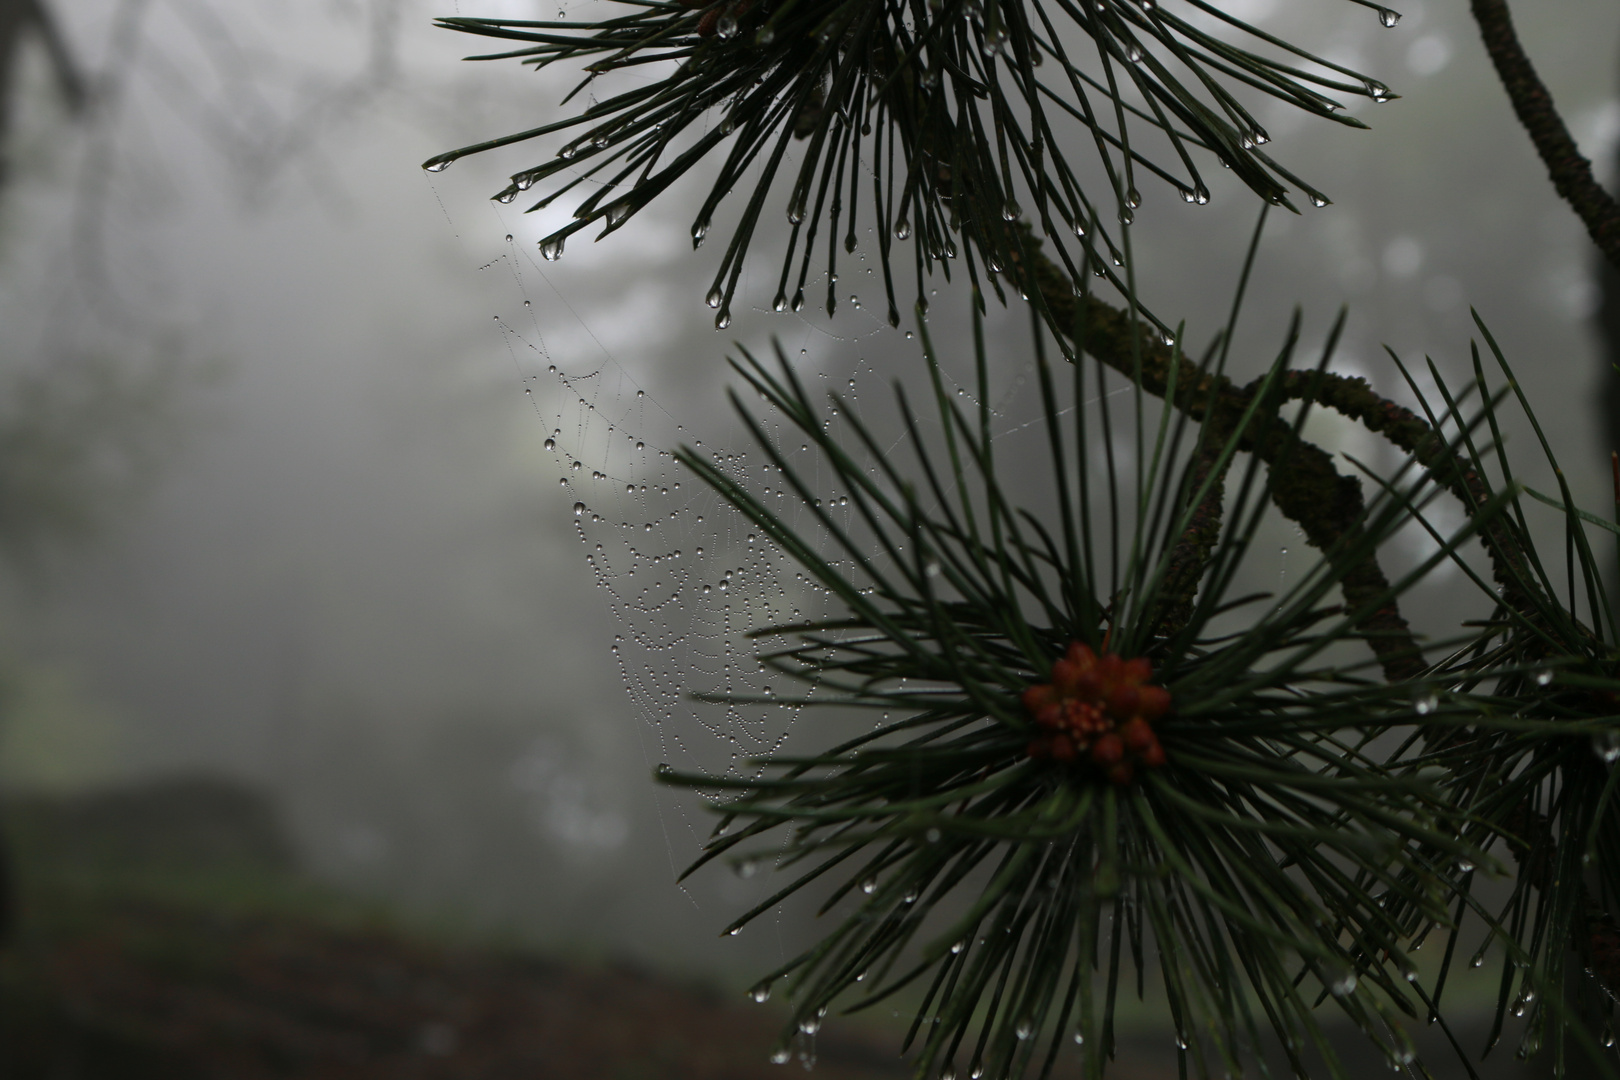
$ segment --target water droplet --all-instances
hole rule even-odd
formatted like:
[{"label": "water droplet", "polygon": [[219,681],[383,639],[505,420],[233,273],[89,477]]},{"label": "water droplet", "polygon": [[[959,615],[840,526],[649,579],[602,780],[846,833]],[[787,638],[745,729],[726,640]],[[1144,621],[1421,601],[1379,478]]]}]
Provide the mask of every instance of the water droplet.
[{"label": "water droplet", "polygon": [[1620,759],[1620,727],[1595,733],[1591,741],[1594,753],[1606,764],[1612,764]]},{"label": "water droplet", "polygon": [[626,199],[609,207],[606,216],[609,226],[616,227],[622,224],[631,214],[633,207],[632,203]]},{"label": "water droplet", "polygon": [[1073,1040],[1076,1045],[1083,1045],[1085,1041],[1085,1037],[1083,1032],[1077,1029],[1073,1034]]},{"label": "water droplet", "polygon": [[755,38],[755,45],[768,46],[774,42],[776,35],[775,30],[771,25],[767,24],[758,31]]},{"label": "water droplet", "polygon": [[518,194],[518,190],[514,185],[504,190],[493,196],[493,200],[504,205],[513,202]]},{"label": "water droplet", "polygon": [[771,992],[771,984],[768,982],[761,982],[751,990],[749,995],[754,1002],[762,1004],[769,999]]},{"label": "water droplet", "polygon": [[1017,220],[1021,215],[1021,209],[1015,201],[1010,200],[1004,205],[1002,213],[1003,220],[1011,222]]},{"label": "water droplet", "polygon": [[1319,208],[1324,207],[1330,203],[1329,199],[1320,193],[1312,192],[1309,197],[1311,204],[1315,207]]},{"label": "water droplet", "polygon": [[1028,1040],[1034,1033],[1034,1024],[1027,1018],[1020,1020],[1016,1026],[1015,1031],[1016,1037],[1020,1040]]},{"label": "water droplet", "polygon": [[860,887],[863,893],[870,895],[876,890],[878,883],[876,877],[869,877],[860,882]]},{"label": "water droplet", "polygon": [[966,942],[965,939],[954,942],[950,947],[950,952],[954,955],[960,954],[966,946]]},{"label": "water droplet", "polygon": [[781,312],[785,310],[787,306],[787,299],[784,292],[779,292],[774,299],[772,304],[774,312]]},{"label": "water droplet", "polygon": [[438,173],[443,171],[449,167],[452,163],[453,159],[447,158],[442,159],[436,159],[427,163],[422,167],[427,171],[433,173]]},{"label": "water droplet", "polygon": [[722,302],[723,296],[722,290],[717,285],[707,294],[706,301],[707,305],[711,308],[718,308]]},{"label": "water droplet", "polygon": [[1134,42],[1130,42],[1126,48],[1126,57],[1129,62],[1134,63],[1140,63],[1144,55],[1143,50]]},{"label": "water droplet", "polygon": [[524,173],[512,177],[513,182],[519,191],[525,191],[532,187],[535,178],[530,174]]},{"label": "water droplet", "polygon": [[719,312],[715,320],[715,325],[717,329],[724,329],[728,327],[732,320],[732,316],[728,307]]},{"label": "water droplet", "polygon": [[1358,980],[1354,972],[1345,969],[1330,976],[1329,987],[1330,993],[1337,997],[1346,997],[1353,993],[1356,988]]},{"label": "water droplet", "polygon": [[555,449],[555,440],[548,437],[544,443],[544,448],[549,451]]},{"label": "water droplet", "polygon": [[894,225],[894,234],[898,239],[905,240],[910,238],[912,231],[910,221],[906,218],[902,218]]},{"label": "water droplet", "polygon": [[800,312],[804,306],[805,302],[804,293],[802,289],[797,290],[791,303],[791,307],[794,312]]},{"label": "water droplet", "polygon": [[788,211],[788,219],[791,224],[799,224],[803,221],[805,214],[805,206],[802,200],[792,204]]},{"label": "water droplet", "polygon": [[539,248],[542,258],[548,261],[557,261],[563,253],[565,241],[564,237],[555,236],[541,241]]},{"label": "water droplet", "polygon": [[1544,669],[1537,672],[1534,677],[1535,681],[1538,686],[1547,686],[1552,682],[1553,674],[1551,670]]},{"label": "water droplet", "polygon": [[1389,102],[1394,96],[1387,86],[1375,80],[1366,80],[1365,85],[1365,90],[1368,96],[1376,103],[1380,104]]},{"label": "water droplet", "polygon": [[781,1065],[788,1063],[791,1058],[791,1053],[789,1049],[785,1048],[779,1048],[771,1052],[769,1059],[772,1064]]},{"label": "water droplet", "polygon": [[736,864],[736,872],[738,876],[744,879],[748,879],[754,876],[758,869],[758,863],[756,859],[751,858],[747,858]]},{"label": "water droplet", "polygon": [[808,1035],[812,1035],[819,1031],[821,1024],[821,1017],[818,1013],[801,1018],[798,1024],[799,1030]]},{"label": "water droplet", "polygon": [[739,24],[735,15],[729,11],[721,16],[716,25],[716,33],[721,39],[728,40],[736,36],[739,30]]},{"label": "water droplet", "polygon": [[573,507],[574,516],[577,518],[582,516],[586,510],[586,505],[582,502],[576,502]]},{"label": "water droplet", "polygon": [[1421,694],[1414,699],[1414,707],[1419,715],[1427,715],[1435,711],[1438,706],[1438,698],[1433,692],[1426,692]]},{"label": "water droplet", "polygon": [[1381,25],[1386,28],[1393,28],[1398,24],[1402,17],[1401,13],[1395,11],[1387,8],[1377,8],[1377,16]]}]

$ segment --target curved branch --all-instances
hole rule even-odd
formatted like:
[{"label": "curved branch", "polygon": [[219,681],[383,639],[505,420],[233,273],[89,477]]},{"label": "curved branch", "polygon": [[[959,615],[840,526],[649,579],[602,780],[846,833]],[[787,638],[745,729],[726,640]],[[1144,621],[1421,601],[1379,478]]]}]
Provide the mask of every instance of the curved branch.
[{"label": "curved branch", "polygon": [[1594,242],[1612,264],[1620,268],[1620,207],[1595,180],[1590,161],[1579,152],[1545,85],[1540,80],[1516,35],[1506,0],[1471,0],[1471,9],[1488,52],[1522,126],[1526,129],[1559,195],[1576,211]]},{"label": "curved branch", "polygon": [[[1389,595],[1390,584],[1374,556],[1350,557],[1361,536],[1365,503],[1358,479],[1338,473],[1328,452],[1305,440],[1273,410],[1255,416],[1239,448],[1257,455],[1271,471],[1271,498],[1283,514],[1301,528],[1309,544],[1332,559],[1348,609],[1355,610]],[[1088,294],[1086,351],[1139,383],[1143,390],[1163,398],[1168,389],[1173,352],[1147,327],[1124,312]],[[1235,430],[1251,399],[1251,392],[1222,375],[1212,375],[1181,357],[1176,374],[1175,406],[1194,419],[1213,423],[1217,429]],[[1393,682],[1417,678],[1427,667],[1423,654],[1393,598],[1385,599],[1359,628],[1379,660],[1386,679]],[[1044,300],[1054,328],[1074,327],[1080,301],[1067,274],[1039,251],[1040,243],[1026,223],[1008,246],[1029,258],[1028,280],[1019,282]],[[1021,257],[1009,266],[1010,276],[1023,279]]]}]

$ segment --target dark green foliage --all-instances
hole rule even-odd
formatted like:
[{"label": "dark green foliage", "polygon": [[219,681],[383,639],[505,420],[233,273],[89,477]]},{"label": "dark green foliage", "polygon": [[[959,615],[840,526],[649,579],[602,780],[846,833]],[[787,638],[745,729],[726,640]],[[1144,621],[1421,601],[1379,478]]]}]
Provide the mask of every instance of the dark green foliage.
[{"label": "dark green foliage", "polygon": [[[1413,1055],[1394,1013],[1428,1016],[1423,990],[1408,982],[1407,942],[1423,927],[1450,921],[1451,868],[1487,859],[1410,734],[1422,720],[1409,685],[1386,685],[1341,655],[1367,613],[1330,606],[1342,562],[1366,557],[1434,488],[1430,475],[1404,476],[1362,513],[1352,550],[1321,560],[1276,598],[1228,595],[1268,505],[1257,460],[1246,462],[1213,545],[1196,522],[1210,489],[1233,465],[1247,422],[1214,445],[1198,446],[1185,414],[1166,409],[1141,432],[1149,461],[1134,492],[1093,490],[1085,368],[1071,364],[1073,405],[1038,352],[1054,501],[1048,513],[1013,506],[998,480],[987,412],[969,416],[947,397],[929,350],[941,438],[930,441],[902,390],[897,399],[918,464],[908,474],[835,395],[854,440],[835,440],[785,361],[778,374],[752,358],[737,370],[806,439],[813,440],[851,500],[848,519],[827,512],[761,428],[750,421],[762,449],[837,551],[832,555],[699,453],[679,457],[845,604],[848,618],[762,631],[785,644],[763,660],[814,691],[775,704],[865,707],[902,717],[820,755],[766,760],[752,774],[662,776],[712,793],[724,823],[699,860],[778,858],[798,876],[732,925],[740,926],[813,881],[830,890],[822,909],[842,916],[823,941],[764,981],[786,980],[803,1031],[837,1002],[859,1010],[913,983],[928,987],[914,1027],[918,1073],[1045,1071],[1071,1034],[1078,1034],[1094,1073],[1109,1054],[1120,977],[1155,980],[1197,1073],[1238,1072],[1271,1030],[1299,1068],[1313,1049],[1341,1076],[1314,1008],[1327,996],[1402,1063]],[[1156,725],[1169,760],[1120,784],[1083,762],[1065,766],[1030,755],[1035,725],[1019,698],[1073,642],[1149,661],[1174,710]],[[1488,519],[1489,509],[1373,606],[1389,601]],[[1292,334],[1266,381],[1274,386],[1292,357]],[[1238,610],[1249,612],[1241,634],[1218,632]],[[1203,550],[1186,577],[1187,544]],[[979,400],[988,400],[981,346]]]},{"label": "dark green foliage", "polygon": [[[1214,158],[1268,202],[1287,205],[1290,185],[1319,207],[1329,200],[1262,150],[1269,138],[1243,101],[1264,94],[1334,122],[1362,128],[1333,95],[1391,99],[1384,85],[1247,25],[1200,0],[1191,3],[1206,19],[1196,25],[1148,0],[846,0],[828,5],[795,0],[623,1],[626,13],[596,22],[447,18],[440,25],[516,43],[488,59],[518,58],[537,67],[573,60],[588,72],[569,100],[592,91],[591,104],[530,130],[438,155],[424,166],[437,171],[460,156],[557,132],[571,133],[555,159],[519,173],[497,199],[509,203],[537,184],[548,189],[532,210],[582,188],[574,221],[541,242],[542,254],[555,258],[571,235],[600,221],[606,236],[713,152],[725,161],[691,229],[701,244],[722,201],[741,187],[744,207],[708,299],[725,327],[745,255],[779,174],[791,180],[785,209],[792,231],[774,306],[801,309],[822,223],[831,312],[839,246],[854,251],[858,226],[874,228],[893,323],[898,326],[893,241],[911,238],[916,282],[961,254],[975,283],[982,267],[997,273],[1017,255],[1002,224],[1030,213],[1073,276],[1078,261],[1062,238],[1076,235],[1099,271],[1112,279],[1123,253],[1101,222],[1129,224],[1150,173],[1189,202],[1207,202],[1210,194],[1198,168]],[[1100,155],[1106,187],[1084,178],[1090,171],[1068,155],[1083,143]],[[1216,20],[1258,52],[1201,28]],[[613,81],[629,70],[639,81]]]},{"label": "dark green foliage", "polygon": [[[1488,329],[1479,329],[1530,422],[1561,488],[1557,498],[1518,486],[1499,445],[1468,446],[1463,465],[1477,499],[1507,491],[1510,509],[1488,529],[1498,579],[1494,584],[1464,567],[1497,604],[1476,638],[1437,667],[1435,675],[1453,688],[1443,705],[1452,725],[1430,733],[1431,761],[1446,772],[1454,801],[1473,810],[1468,834],[1484,847],[1496,842],[1518,864],[1511,894],[1499,905],[1487,907],[1473,894],[1474,874],[1459,875],[1459,910],[1473,907],[1493,931],[1471,959],[1478,966],[1492,942],[1502,945],[1502,973],[1492,1043],[1501,1035],[1507,1013],[1526,1018],[1520,1057],[1550,1044],[1559,1070],[1571,1053],[1584,1060],[1598,1045],[1578,1018],[1604,1017],[1606,1031],[1620,985],[1620,936],[1610,913],[1620,907],[1620,768],[1620,673],[1616,664],[1614,609],[1609,600],[1587,525],[1617,533],[1616,525],[1576,508],[1553,453]],[[1556,581],[1534,543],[1535,510],[1521,495],[1560,510],[1565,540],[1563,581]],[[1485,397],[1486,375],[1476,346],[1474,391]],[[1500,428],[1493,408],[1488,422],[1494,435]],[[1458,948],[1455,930],[1447,957]],[[1436,383],[1451,397],[1431,364]]]},{"label": "dark green foliage", "polygon": [[[1072,1032],[1095,1078],[1110,1055],[1121,976],[1161,998],[1183,1045],[1183,1068],[1204,1076],[1265,1071],[1261,1043],[1273,1035],[1299,1074],[1313,1054],[1343,1075],[1319,1025],[1328,1000],[1418,1076],[1399,1014],[1440,1023],[1453,964],[1499,946],[1503,962],[1492,1043],[1522,1017],[1521,1057],[1550,1046],[1556,1076],[1578,1057],[1613,1078],[1609,1017],[1620,989],[1620,679],[1615,620],[1587,527],[1620,528],[1575,506],[1560,472],[1557,496],[1523,488],[1506,461],[1500,411],[1509,394],[1530,411],[1482,323],[1509,387],[1492,394],[1476,349],[1474,384],[1454,395],[1431,365],[1439,396],[1414,412],[1327,368],[1338,329],[1316,368],[1292,369],[1295,325],[1265,377],[1240,387],[1223,373],[1231,326],[1199,363],[1139,298],[1127,234],[1146,169],[1196,203],[1208,198],[1198,165],[1213,155],[1268,204],[1327,200],[1264,153],[1265,136],[1233,91],[1260,92],[1353,127],[1329,93],[1389,99],[1388,89],[1189,0],[1194,9],[1315,66],[1307,71],[1214,38],[1148,0],[691,1],[691,5],[626,0],[627,14],[593,23],[442,19],[450,28],[511,41],[525,63],[581,62],[601,99],[541,127],[432,158],[434,171],[471,152],[568,131],[558,158],[516,175],[499,202],[544,184],[536,210],[588,184],[574,221],[541,242],[545,257],[599,219],[611,233],[724,143],[725,160],[692,229],[697,244],[734,190],[743,206],[708,300],[726,326],[744,258],[774,191],[785,191],[790,237],[774,306],[799,310],[820,251],[832,314],[839,252],[874,231],[893,324],[898,324],[895,243],[910,240],[916,281],[963,260],[977,318],[987,292],[1030,300],[1048,456],[1017,468],[1049,473],[1051,498],[1020,506],[999,479],[988,406],[968,414],[945,395],[935,353],[925,348],[935,413],[924,420],[901,390],[897,403],[916,463],[908,470],[835,395],[851,438],[835,438],[785,362],[778,371],[749,357],[737,371],[830,465],[850,513],[827,511],[757,421],[743,417],[801,506],[785,517],[717,465],[687,450],[678,457],[843,605],[840,617],[763,631],[761,659],[806,686],[800,697],[721,702],[872,709],[885,715],[874,732],[820,752],[760,760],[721,775],[660,775],[706,793],[723,819],[698,862],[771,858],[797,875],[731,929],[809,887],[835,919],[825,939],[760,984],[785,981],[800,1032],[814,1032],[826,1010],[922,995],[910,1038],[919,1074],[1007,1077],[1047,1072]],[[1512,98],[1565,196],[1581,160],[1518,47],[1502,0],[1478,1],[1486,39]],[[1449,559],[1485,591],[1490,616],[1441,641],[1421,640],[1398,609],[1404,591]],[[1320,556],[1278,596],[1234,596],[1261,521],[1274,505]],[[1058,658],[1081,646],[1169,693],[1169,711],[1150,716],[1069,692]],[[1353,419],[1403,453],[1403,467],[1357,480],[1302,434],[1312,407]],[[1436,554],[1393,583],[1378,565],[1379,546],[1416,521],[1435,534]],[[1111,454],[1119,417],[1092,401],[1111,371],[1133,391],[1134,475]],[[1562,512],[1562,564],[1538,550],[1532,501]],[[1424,515],[1437,496],[1460,502],[1466,525],[1442,535]],[[1139,722],[1152,730],[1123,768],[1104,740]],[[1431,983],[1410,956],[1434,932],[1447,943]],[[1122,292],[1123,311],[1088,295],[1093,273]],[[1463,555],[1477,536],[1490,576]],[[990,384],[981,340],[977,357],[981,402]],[[1086,722],[1109,734],[1063,742]],[[1043,352],[1046,333],[1061,344],[1062,366]],[[1068,156],[1093,145],[1095,166]]]}]

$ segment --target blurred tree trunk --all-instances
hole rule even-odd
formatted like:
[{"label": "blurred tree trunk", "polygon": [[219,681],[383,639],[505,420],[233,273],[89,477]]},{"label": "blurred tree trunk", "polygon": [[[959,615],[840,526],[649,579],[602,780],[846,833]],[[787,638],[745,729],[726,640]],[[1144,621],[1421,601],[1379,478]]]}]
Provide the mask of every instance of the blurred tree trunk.
[{"label": "blurred tree trunk", "polygon": [[[18,87],[16,68],[22,45],[31,34],[37,35],[48,55],[59,92],[71,110],[78,114],[86,105],[87,93],[84,81],[44,0],[0,0],[0,185],[4,184],[9,172],[7,146]],[[0,829],[0,948],[9,941],[16,922],[15,882],[3,829]]]},{"label": "blurred tree trunk", "polygon": [[84,107],[87,96],[85,84],[44,0],[0,0],[0,184],[5,181],[7,170],[6,146],[16,90],[16,68],[21,46],[30,33],[37,34],[47,52],[58,88],[69,107],[76,112]]},{"label": "blurred tree trunk", "polygon": [[[1599,325],[1602,342],[1600,361],[1604,366],[1600,404],[1602,412],[1600,434],[1607,450],[1620,452],[1620,369],[1620,298],[1620,271],[1609,260],[1600,258],[1599,262],[1602,296]],[[1620,178],[1620,148],[1616,149],[1613,178]],[[1611,179],[1610,186],[1615,187],[1615,179]]]}]

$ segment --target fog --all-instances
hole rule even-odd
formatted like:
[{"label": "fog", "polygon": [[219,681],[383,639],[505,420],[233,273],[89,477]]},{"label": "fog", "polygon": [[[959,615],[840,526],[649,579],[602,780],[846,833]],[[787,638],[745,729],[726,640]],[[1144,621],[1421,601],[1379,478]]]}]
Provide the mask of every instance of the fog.
[{"label": "fog", "polygon": [[[542,442],[579,408],[545,368],[580,374],[604,416],[659,448],[687,439],[741,445],[723,398],[733,340],[764,351],[774,336],[812,370],[881,398],[888,378],[918,374],[916,346],[867,308],[773,315],[774,237],[745,276],[736,322],[717,333],[702,302],[722,244],[692,252],[687,227],[704,187],[693,182],[599,246],[577,237],[561,262],[537,263],[534,245],[568,210],[529,215],[488,201],[510,175],[556,150],[518,145],[428,176],[418,164],[437,152],[540,122],[568,81],[505,63],[461,64],[485,44],[430,27],[433,14],[549,15],[525,0],[235,0],[81,0],[58,11],[65,37],[96,90],[87,116],[69,116],[38,47],[21,52],[0,219],[0,336],[10,373],[116,369],[132,381],[121,419],[148,418],[121,493],[96,536],[46,550],[6,584],[0,777],[10,791],[74,791],[186,771],[224,773],[272,793],[305,863],[323,878],[396,901],[411,911],[562,950],[738,979],[780,953],[793,931],[714,937],[760,887],[718,870],[676,886],[702,816],[691,797],[652,784],[665,747],[629,696],[610,650],[618,627],[573,528],[576,492]],[[1381,346],[1463,376],[1475,306],[1514,362],[1582,501],[1604,504],[1608,450],[1598,445],[1595,257],[1577,219],[1557,200],[1488,65],[1463,5],[1412,1],[1394,30],[1352,3],[1246,0],[1225,6],[1386,81],[1402,99],[1358,108],[1369,133],[1262,114],[1281,160],[1334,197],[1326,209],[1271,214],[1234,363],[1242,379],[1264,370],[1297,303],[1316,342],[1342,303],[1352,312],[1337,367],[1409,401]],[[1169,188],[1149,188],[1133,232],[1147,302],[1202,342],[1221,324],[1257,205],[1229,183],[1208,208],[1185,207]],[[1547,0],[1515,12],[1526,44],[1585,151],[1606,167],[1620,132],[1620,7]],[[1025,316],[991,307],[990,338],[1007,388],[1024,372]],[[1437,627],[1467,603],[1445,576],[1419,590],[1412,606]],[[960,280],[935,300],[942,340],[959,341]],[[1376,453],[1372,440],[1324,420],[1321,433],[1355,454]]]}]

